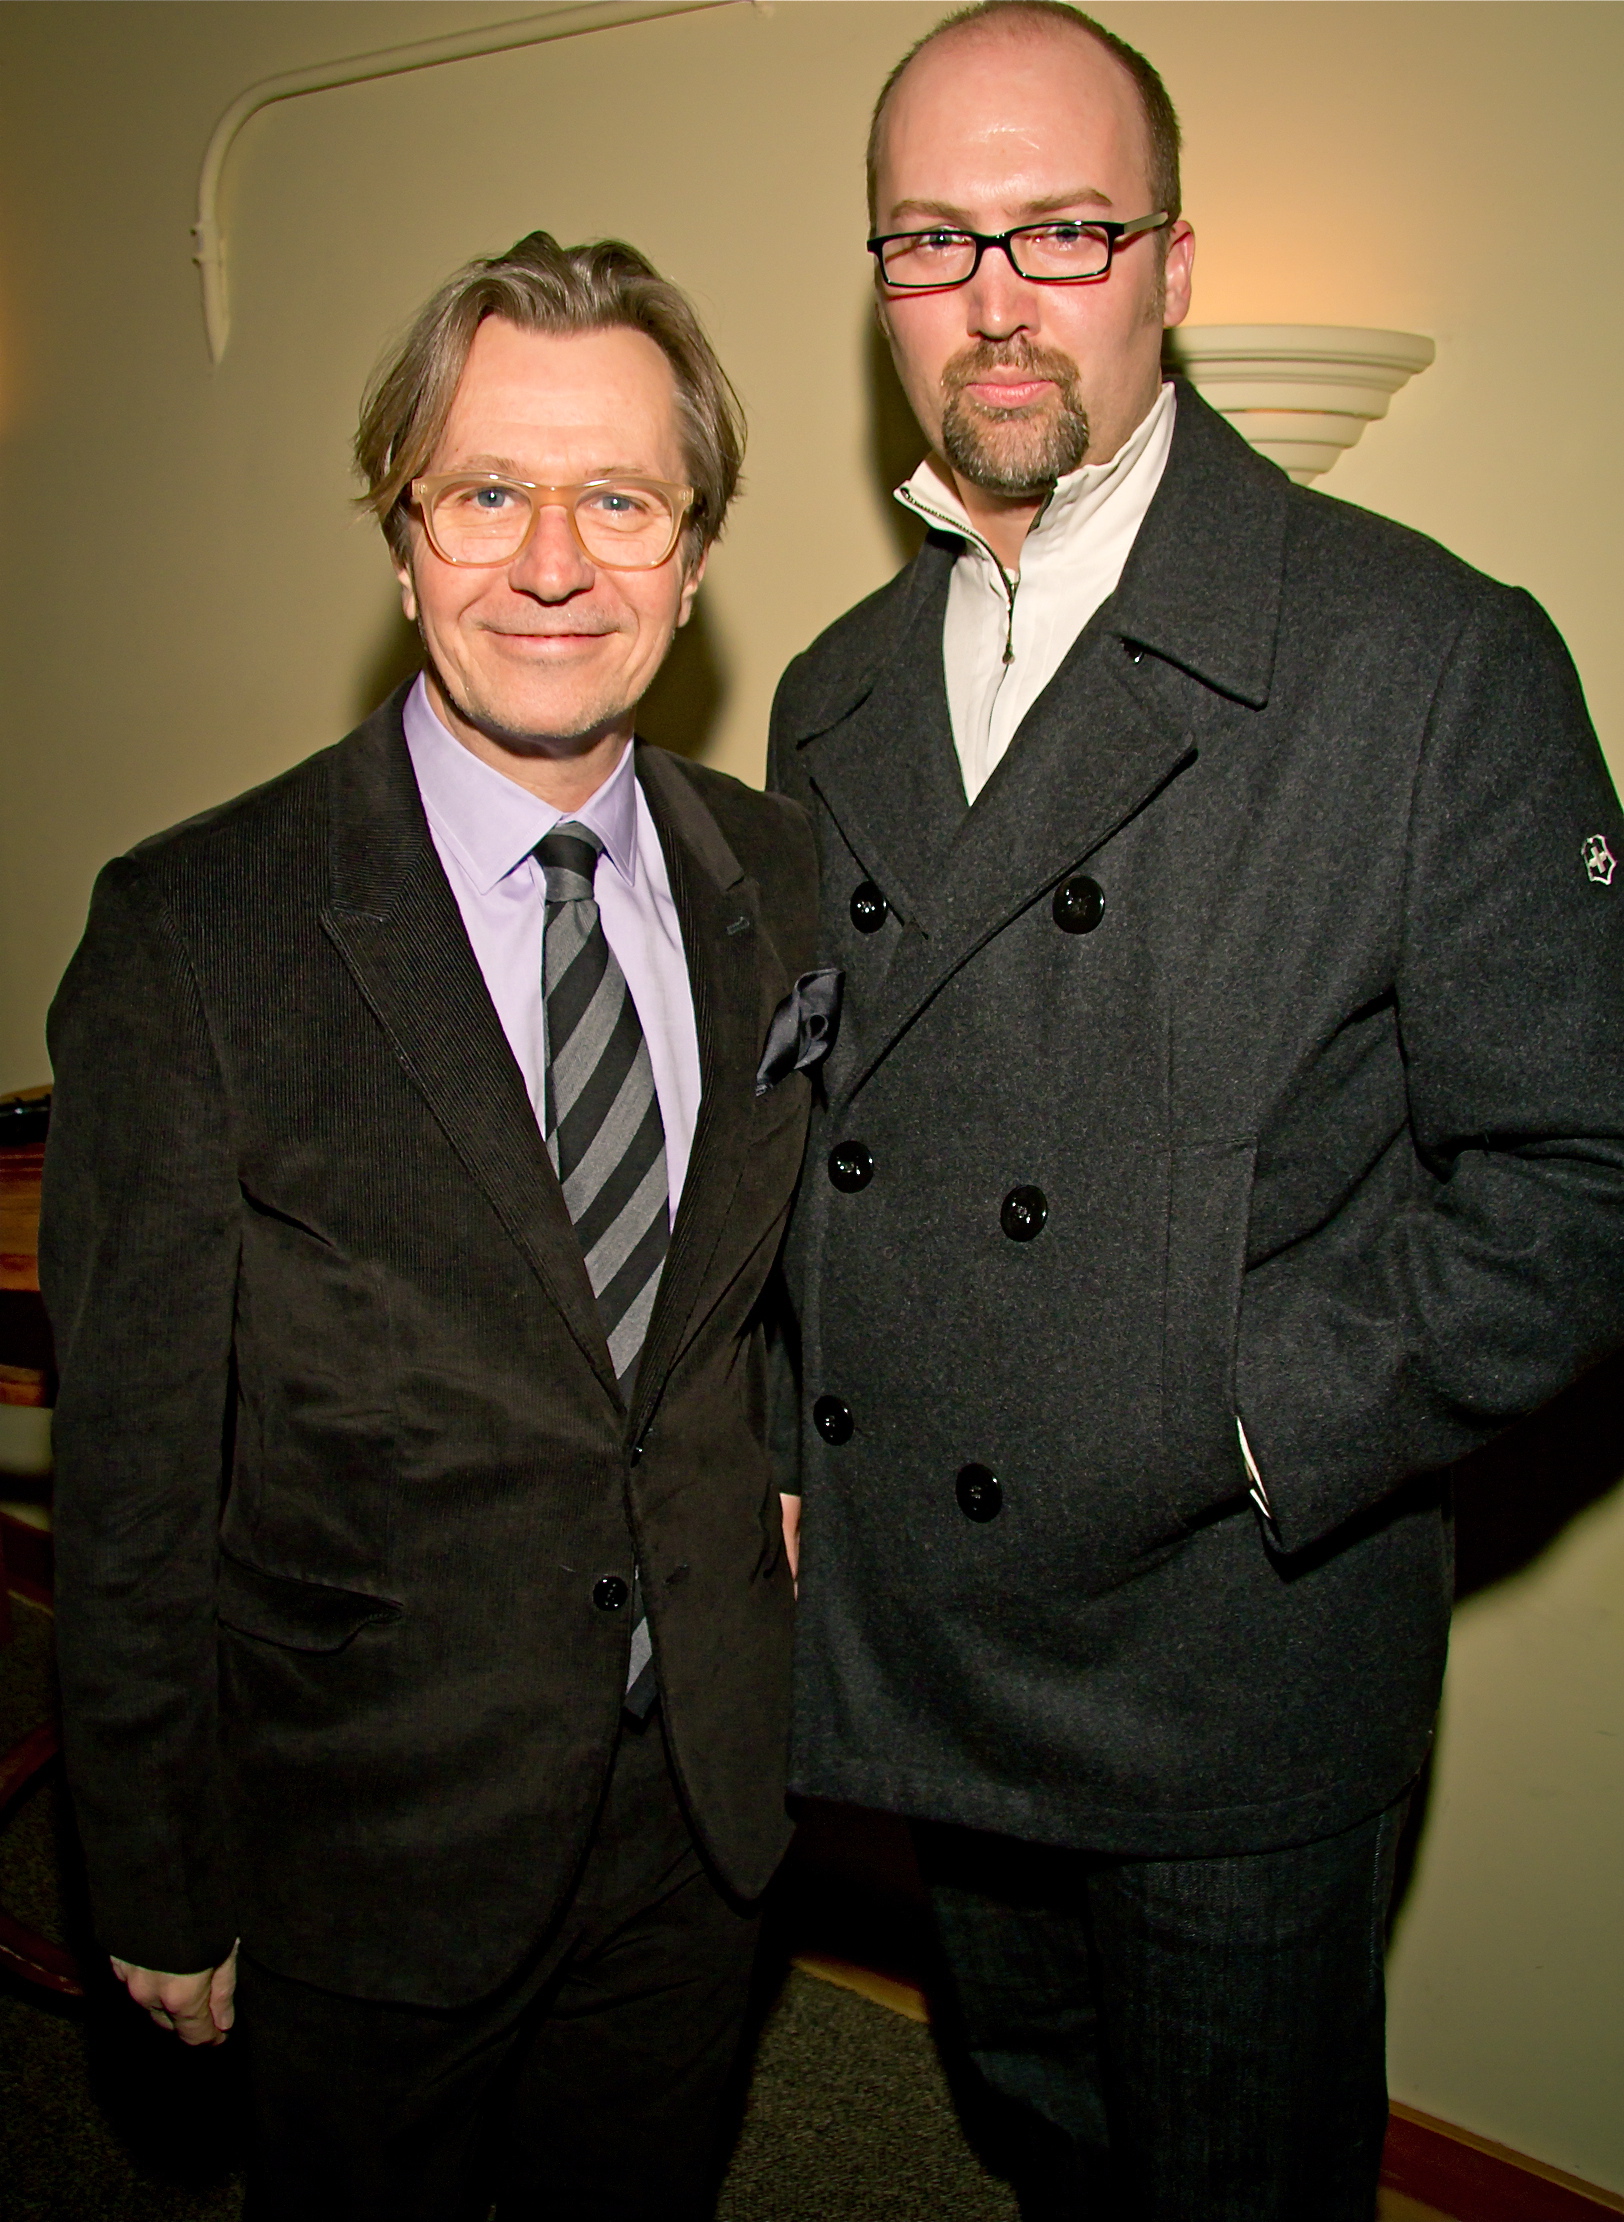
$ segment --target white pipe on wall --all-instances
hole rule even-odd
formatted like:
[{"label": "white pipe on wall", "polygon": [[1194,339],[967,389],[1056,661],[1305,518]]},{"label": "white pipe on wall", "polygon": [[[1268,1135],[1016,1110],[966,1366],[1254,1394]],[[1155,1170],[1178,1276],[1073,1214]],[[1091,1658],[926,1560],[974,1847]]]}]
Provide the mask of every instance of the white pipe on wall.
[{"label": "white pipe on wall", "polygon": [[200,270],[205,327],[212,363],[219,365],[229,340],[230,314],[225,241],[219,218],[220,188],[226,161],[239,132],[252,115],[270,104],[300,95],[654,18],[736,4],[738,0],[585,0],[585,4],[560,4],[520,18],[274,75],[245,88],[222,113],[208,142],[200,172],[194,258]]}]

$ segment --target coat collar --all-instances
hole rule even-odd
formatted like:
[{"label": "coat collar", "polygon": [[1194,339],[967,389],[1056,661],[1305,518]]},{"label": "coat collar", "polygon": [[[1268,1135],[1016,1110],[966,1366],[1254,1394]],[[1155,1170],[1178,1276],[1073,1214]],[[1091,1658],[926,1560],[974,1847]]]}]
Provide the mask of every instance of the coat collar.
[{"label": "coat collar", "polygon": [[[1091,622],[1165,659],[1236,701],[1261,709],[1270,696],[1279,618],[1289,483],[1279,469],[1257,454],[1183,379],[1176,379],[1177,407],[1169,460],[1116,590]],[[945,599],[945,577],[959,546],[949,535],[932,533],[916,559],[867,605],[862,650],[842,655],[827,684],[810,688],[791,738],[803,748],[840,723],[873,693],[888,665],[907,649],[922,601]]]},{"label": "coat collar", "polygon": [[[328,888],[321,921],[449,1142],[530,1265],[611,1398],[618,1392],[580,1249],[521,1077],[487,991],[431,838],[407,752],[402,722],[403,686],[328,758]],[[758,966],[771,949],[759,927],[757,891],[679,764],[639,742],[635,764],[666,856],[694,995],[703,1089],[695,1143],[635,1392],[633,1427],[650,1411],[706,1300],[706,1278],[739,1176],[738,1126],[748,1118],[761,1023]]]},{"label": "coat collar", "polygon": [[1100,615],[1111,631],[1253,709],[1265,707],[1272,684],[1280,611],[1290,483],[1278,468],[1260,456],[1182,379],[1177,386],[1177,414],[1168,465],[1116,591]]},{"label": "coat collar", "polygon": [[978,799],[941,838],[939,753],[951,750],[944,700],[922,738],[918,709],[940,691],[941,619],[954,543],[928,544],[874,629],[872,663],[848,677],[846,706],[814,705],[827,722],[800,736],[806,771],[860,860],[893,902],[906,928],[863,1031],[863,1052],[842,1090],[847,1101],[947,979],[982,944],[1097,848],[1195,758],[1200,717],[1164,667],[1191,675],[1214,695],[1261,709],[1271,687],[1281,589],[1288,484],[1187,387],[1180,386],[1173,450],[1116,592],[1086,625]]}]

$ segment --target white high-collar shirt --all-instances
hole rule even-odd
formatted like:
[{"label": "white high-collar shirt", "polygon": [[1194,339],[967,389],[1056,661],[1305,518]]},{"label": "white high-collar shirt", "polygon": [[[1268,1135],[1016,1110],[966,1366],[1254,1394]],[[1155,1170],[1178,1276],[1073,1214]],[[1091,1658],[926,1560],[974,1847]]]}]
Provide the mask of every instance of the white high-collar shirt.
[{"label": "white high-collar shirt", "polygon": [[968,800],[973,803],[1006,752],[1024,716],[1052,679],[1083,626],[1114,590],[1167,462],[1175,416],[1174,387],[1165,382],[1147,416],[1110,461],[1084,465],[1059,480],[1024,541],[1018,574],[1007,574],[972,524],[957,492],[929,457],[894,497],[934,527],[959,535],[965,544],[951,576],[944,628],[944,665],[953,736]]},{"label": "white high-collar shirt", "polygon": [[[538,1117],[542,1112],[547,1056],[541,974],[546,880],[531,851],[565,815],[484,762],[458,741],[436,715],[420,675],[403,706],[406,741],[433,840],[458,904],[474,953]],[[687,964],[663,851],[627,745],[609,778],[571,818],[588,826],[605,844],[593,887],[606,938],[621,968],[645,1034],[664,1129],[670,1210],[674,1219],[690,1156],[701,1092],[700,1061]]]}]

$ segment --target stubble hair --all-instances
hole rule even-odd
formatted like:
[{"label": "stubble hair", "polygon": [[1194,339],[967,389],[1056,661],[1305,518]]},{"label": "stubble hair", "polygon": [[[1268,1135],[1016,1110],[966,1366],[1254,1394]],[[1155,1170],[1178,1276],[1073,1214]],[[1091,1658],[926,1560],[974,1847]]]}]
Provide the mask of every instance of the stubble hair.
[{"label": "stubble hair", "polygon": [[[1039,494],[1083,463],[1089,445],[1090,425],[1078,388],[1078,368],[1070,357],[1017,336],[1006,342],[981,341],[955,355],[941,375],[944,400],[941,436],[944,455],[959,477],[986,492],[1017,500]],[[965,387],[996,369],[1015,370],[1053,382],[1055,400],[1008,410],[991,408],[970,399]]]}]

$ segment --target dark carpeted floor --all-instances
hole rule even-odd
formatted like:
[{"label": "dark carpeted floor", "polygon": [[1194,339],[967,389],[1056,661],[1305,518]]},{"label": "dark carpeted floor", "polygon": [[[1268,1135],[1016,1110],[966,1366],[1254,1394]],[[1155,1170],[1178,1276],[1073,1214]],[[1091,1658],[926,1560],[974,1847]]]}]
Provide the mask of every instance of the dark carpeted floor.
[{"label": "dark carpeted floor", "polygon": [[[0,2212],[10,2222],[221,2222],[241,2211],[233,2164],[240,2147],[241,2097],[232,2046],[191,2054],[151,2027],[108,1985],[83,2005],[60,2003],[0,1975]],[[963,2139],[928,2030],[846,1991],[790,1972],[767,2018],[756,2057],[742,2127],[717,2214],[722,2222],[1014,2222],[1016,2204],[1004,2185],[984,2171]],[[11,1816],[0,1841],[0,1901],[19,1919],[61,1940],[64,1904],[74,1904],[71,1845],[55,1784],[50,1779]],[[49,1617],[19,1604],[14,1643],[0,1653],[0,1752],[50,1711]]]}]

